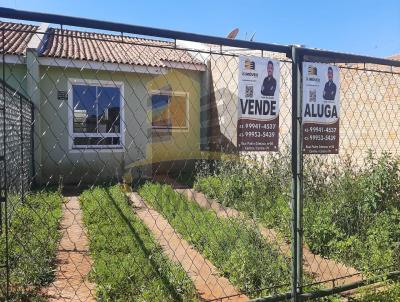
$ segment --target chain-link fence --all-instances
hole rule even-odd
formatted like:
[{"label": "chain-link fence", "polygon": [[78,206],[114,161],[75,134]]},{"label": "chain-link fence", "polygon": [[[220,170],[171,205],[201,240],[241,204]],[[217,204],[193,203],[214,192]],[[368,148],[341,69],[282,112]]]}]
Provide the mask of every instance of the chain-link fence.
[{"label": "chain-link fence", "polygon": [[[307,246],[315,253],[329,259],[335,260],[336,264],[326,269],[328,274],[322,281],[329,281],[331,287],[342,286],[352,282],[364,282],[373,276],[385,276],[399,269],[398,203],[397,199],[398,189],[398,128],[397,124],[400,76],[398,67],[364,63],[336,63],[340,76],[340,131],[339,152],[335,155],[304,155],[304,239]],[[309,257],[310,265],[319,265],[318,260],[314,257]],[[336,278],[328,278],[329,274],[336,275]],[[313,58],[313,62],[319,62],[320,58]],[[331,63],[336,58],[330,58]]]},{"label": "chain-link fence", "polygon": [[[4,154],[1,168],[2,192],[0,252],[0,301],[228,301],[304,299],[324,296],[333,301],[346,294],[358,299],[363,297],[354,288],[372,283],[380,285],[379,290],[391,292],[399,287],[385,279],[395,276],[399,266],[399,203],[397,111],[399,98],[399,63],[394,61],[314,51],[301,48],[219,38],[97,21],[0,9],[0,15],[15,20],[0,23],[2,56],[3,104],[7,116],[1,115]],[[302,154],[302,62],[327,63],[340,75],[340,84],[335,91],[340,97],[340,134],[338,154]],[[40,24],[20,23],[14,19],[51,22]],[[258,113],[269,118],[251,118]],[[311,77],[318,73],[311,67]]]},{"label": "chain-link fence", "polygon": [[[9,232],[9,228],[18,204],[23,203],[25,192],[30,190],[33,171],[33,151],[32,147],[33,137],[32,127],[33,123],[33,104],[24,96],[7,84],[7,81],[1,80],[2,91],[0,98],[0,115],[1,119],[0,134],[0,169],[1,167],[0,182],[1,197],[0,202],[0,241],[2,246],[0,254],[0,268],[2,277],[0,278],[1,292],[3,297],[9,282],[7,278],[9,271],[9,260],[6,256],[10,248],[8,238]],[[2,69],[4,80],[5,69],[3,64]]]}]

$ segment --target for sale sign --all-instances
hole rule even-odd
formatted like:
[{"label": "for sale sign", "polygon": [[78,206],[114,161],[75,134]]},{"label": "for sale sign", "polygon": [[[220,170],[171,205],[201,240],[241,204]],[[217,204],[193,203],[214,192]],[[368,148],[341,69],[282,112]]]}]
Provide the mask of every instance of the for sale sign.
[{"label": "for sale sign", "polygon": [[239,151],[278,151],[279,133],[279,84],[280,74],[279,61],[267,58],[239,56],[239,63],[238,92],[238,103],[237,146]]},{"label": "for sale sign", "polygon": [[327,64],[303,62],[303,102],[302,111],[303,123],[302,127],[303,135],[303,153],[308,154],[337,154],[339,150],[339,109],[340,105],[339,98],[339,87],[340,83],[338,67]]}]

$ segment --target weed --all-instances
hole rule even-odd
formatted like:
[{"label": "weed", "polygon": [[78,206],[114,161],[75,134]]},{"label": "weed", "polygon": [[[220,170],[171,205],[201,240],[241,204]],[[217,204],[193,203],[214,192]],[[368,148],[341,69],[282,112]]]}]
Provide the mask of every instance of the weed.
[{"label": "weed", "polygon": [[[289,261],[279,251],[277,247],[267,242],[253,225],[238,219],[222,219],[217,217],[213,211],[204,209],[174,191],[170,186],[157,184],[146,183],[139,191],[140,195],[152,206],[161,213],[178,232],[217,267],[222,275],[226,277],[243,292],[251,296],[261,296],[274,293],[278,290],[288,289],[287,285],[290,281],[290,272]],[[284,284],[283,288],[273,290],[272,286]]]},{"label": "weed", "polygon": [[[9,234],[9,258],[10,278],[11,300],[20,301],[28,300],[31,301],[40,301],[44,299],[38,290],[54,280],[54,274],[56,251],[61,235],[58,230],[61,217],[61,213],[62,197],[58,191],[54,190],[44,190],[26,194],[23,199],[15,195],[8,195],[10,225]],[[5,263],[5,252],[3,248],[0,248],[0,263]],[[0,237],[0,246],[5,247],[5,231]],[[0,274],[0,284],[5,284],[5,274]]]},{"label": "weed", "polygon": [[193,284],[181,267],[172,262],[163,254],[162,250],[145,226],[135,214],[120,186],[117,185],[109,188],[103,188],[97,187],[83,192],[80,197],[83,213],[83,219],[88,231],[90,246],[90,252],[94,263],[91,273],[91,278],[96,282],[96,292],[98,301],[197,301],[196,295]]},{"label": "weed", "polygon": [[[336,259],[364,271],[372,272],[378,268],[393,268],[400,263],[400,180],[399,159],[388,154],[377,156],[369,151],[363,166],[354,165],[349,158],[339,161],[327,161],[325,157],[317,156],[306,156],[304,166],[304,220],[305,240],[313,252],[328,258]],[[208,197],[217,199],[220,203],[237,209],[262,222],[265,226],[277,229],[283,235],[290,239],[290,225],[291,211],[289,203],[290,180],[289,157],[284,153],[273,156],[264,166],[255,162],[242,159],[199,164],[194,188],[205,193]]]}]

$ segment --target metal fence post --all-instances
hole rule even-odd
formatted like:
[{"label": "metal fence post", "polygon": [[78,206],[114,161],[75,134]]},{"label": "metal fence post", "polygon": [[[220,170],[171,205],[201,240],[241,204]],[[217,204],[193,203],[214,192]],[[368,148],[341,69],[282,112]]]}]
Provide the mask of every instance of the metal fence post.
[{"label": "metal fence post", "polygon": [[292,130],[292,158],[291,162],[292,168],[292,249],[292,300],[297,302],[301,300],[300,296],[303,282],[303,269],[302,265],[303,261],[302,248],[303,244],[302,231],[302,210],[303,205],[302,198],[302,181],[303,175],[302,171],[301,128],[301,119],[302,115],[301,104],[301,60],[296,46],[292,46]]},{"label": "metal fence post", "polygon": [[304,238],[303,225],[303,209],[304,205],[303,200],[304,195],[303,178],[303,144],[302,115],[303,117],[302,108],[302,90],[301,86],[302,82],[302,69],[303,55],[299,54],[297,51],[297,58],[296,60],[297,64],[297,132],[297,180],[298,184],[297,189],[298,189],[297,198],[297,246],[298,244],[297,252],[298,264],[297,268],[298,282],[298,292],[302,295],[303,287],[303,242]]},{"label": "metal fence post", "polygon": [[9,232],[8,209],[8,200],[7,167],[6,161],[7,157],[7,142],[6,119],[6,113],[7,115],[6,106],[6,94],[5,71],[5,51],[4,47],[5,43],[5,34],[3,28],[2,33],[2,46],[3,44],[2,53],[2,61],[3,65],[2,72],[2,90],[3,104],[2,108],[3,112],[3,138],[4,162],[3,168],[4,178],[4,197],[4,209],[5,239],[5,255],[6,277],[6,294],[5,298],[7,302],[9,298],[10,269],[9,266]]}]

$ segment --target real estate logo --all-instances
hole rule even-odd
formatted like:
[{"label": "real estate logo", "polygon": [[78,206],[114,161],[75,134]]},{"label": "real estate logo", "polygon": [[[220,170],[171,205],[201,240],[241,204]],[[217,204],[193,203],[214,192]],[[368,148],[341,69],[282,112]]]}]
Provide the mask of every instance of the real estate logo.
[{"label": "real estate logo", "polygon": [[244,68],[248,70],[255,70],[255,62],[248,59],[247,58],[244,62]]}]

